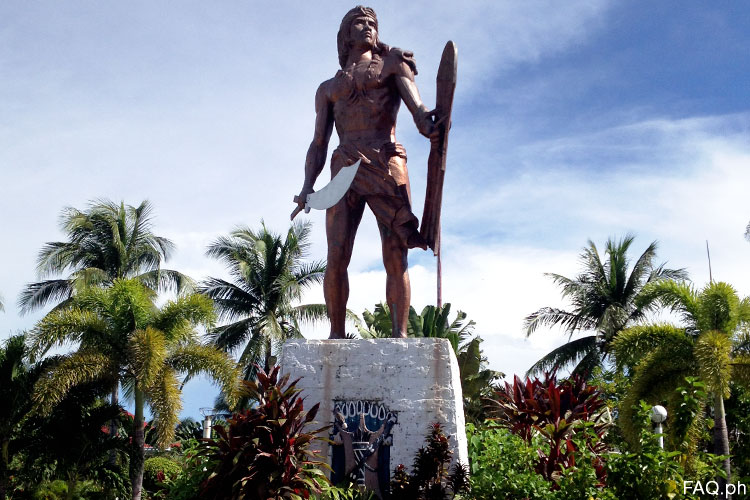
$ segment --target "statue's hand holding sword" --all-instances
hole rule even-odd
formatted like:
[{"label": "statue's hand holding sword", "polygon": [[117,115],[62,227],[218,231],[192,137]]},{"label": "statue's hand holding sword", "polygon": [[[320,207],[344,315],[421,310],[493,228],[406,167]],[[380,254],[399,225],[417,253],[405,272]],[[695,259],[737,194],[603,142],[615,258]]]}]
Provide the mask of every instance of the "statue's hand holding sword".
[{"label": "statue's hand holding sword", "polygon": [[298,205],[290,215],[290,219],[294,219],[297,214],[304,209],[305,213],[309,213],[310,209],[325,210],[333,206],[341,200],[348,190],[358,170],[361,160],[350,166],[342,168],[328,184],[318,191],[307,194],[303,200],[300,196],[294,196],[293,201]]}]

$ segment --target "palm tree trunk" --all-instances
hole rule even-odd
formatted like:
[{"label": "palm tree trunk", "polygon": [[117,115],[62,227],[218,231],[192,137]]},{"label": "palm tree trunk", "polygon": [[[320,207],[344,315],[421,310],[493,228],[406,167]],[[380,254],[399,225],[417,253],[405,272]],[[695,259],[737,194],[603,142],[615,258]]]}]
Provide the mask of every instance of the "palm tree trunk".
[{"label": "palm tree trunk", "polygon": [[135,409],[133,439],[130,461],[130,473],[132,493],[132,500],[141,500],[145,454],[144,449],[145,435],[144,426],[145,423],[144,416],[145,394],[136,387],[134,392],[135,396]]},{"label": "palm tree trunk", "polygon": [[[111,396],[111,403],[114,407],[119,404],[119,378],[116,377],[114,382],[112,391]],[[117,458],[117,453],[115,449],[111,449],[109,453],[108,463],[112,469],[116,466]],[[109,433],[112,438],[116,437],[117,431],[117,419],[112,419],[109,423]]]},{"label": "palm tree trunk", "polygon": [[0,452],[0,500],[6,500],[6,493],[8,485],[8,478],[9,474],[8,470],[9,466],[9,439],[3,439]]},{"label": "palm tree trunk", "polygon": [[267,337],[265,340],[265,356],[264,369],[265,373],[270,373],[271,346],[272,348],[271,339]]},{"label": "palm tree trunk", "polygon": [[726,494],[726,484],[731,481],[731,476],[730,451],[723,396],[720,392],[715,395],[714,408],[714,414],[715,420],[713,438],[714,453],[718,455],[722,455],[726,456],[723,462],[723,467],[726,474],[726,479],[719,477],[717,481],[720,487],[719,498],[729,500],[732,496]]}]

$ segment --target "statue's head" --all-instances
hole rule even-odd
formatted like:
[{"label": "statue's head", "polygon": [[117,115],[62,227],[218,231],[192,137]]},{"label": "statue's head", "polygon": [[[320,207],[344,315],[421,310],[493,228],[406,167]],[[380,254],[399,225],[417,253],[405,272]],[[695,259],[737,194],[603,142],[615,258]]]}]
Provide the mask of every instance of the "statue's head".
[{"label": "statue's head", "polygon": [[344,68],[352,45],[351,32],[352,23],[357,19],[364,17],[368,18],[374,21],[375,25],[375,37],[373,47],[373,54],[379,54],[385,50],[387,46],[381,42],[378,37],[378,31],[377,16],[372,8],[366,7],[360,5],[348,11],[341,22],[337,37],[337,43],[340,67]]}]

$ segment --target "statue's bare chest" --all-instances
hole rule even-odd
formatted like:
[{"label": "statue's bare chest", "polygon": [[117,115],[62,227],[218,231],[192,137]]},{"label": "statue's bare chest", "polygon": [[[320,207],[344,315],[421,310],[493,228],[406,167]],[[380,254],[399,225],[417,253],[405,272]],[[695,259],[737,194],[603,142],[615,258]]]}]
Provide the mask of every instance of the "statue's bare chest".
[{"label": "statue's bare chest", "polygon": [[399,109],[400,97],[390,76],[383,73],[383,61],[380,57],[365,64],[359,64],[345,70],[339,71],[333,79],[330,91],[330,98],[333,103],[334,111],[334,116],[337,121],[345,120],[353,114],[369,118],[380,117],[384,114],[389,116]]}]

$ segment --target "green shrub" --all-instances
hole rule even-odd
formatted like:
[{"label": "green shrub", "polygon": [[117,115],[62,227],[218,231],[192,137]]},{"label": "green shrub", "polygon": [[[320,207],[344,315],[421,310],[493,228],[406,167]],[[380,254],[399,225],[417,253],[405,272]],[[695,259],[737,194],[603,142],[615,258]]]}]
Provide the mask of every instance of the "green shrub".
[{"label": "green shrub", "polygon": [[575,424],[577,428],[572,438],[575,448],[572,453],[573,465],[562,470],[561,474],[555,482],[555,500],[578,500],[585,499],[608,500],[625,500],[630,497],[616,497],[611,490],[606,488],[604,482],[606,478],[606,459],[611,454],[601,454],[599,445],[601,438],[595,422],[579,422]]},{"label": "green shrub", "polygon": [[56,480],[42,483],[35,492],[33,496],[34,500],[56,500],[63,499],[66,497],[68,490],[68,486],[66,482],[62,480]]},{"label": "green shrub", "polygon": [[[32,496],[33,500],[65,500],[69,499],[76,500],[89,500],[103,498],[102,486],[91,480],[76,481],[72,483],[73,491],[69,496],[69,489],[70,485],[64,480],[58,479],[51,481],[44,481],[37,487]],[[14,495],[10,498],[16,498]],[[28,498],[23,496],[20,498]]]},{"label": "green shrub", "polygon": [[702,466],[687,475],[685,468],[687,457],[679,451],[665,451],[659,447],[658,438],[650,429],[650,412],[651,406],[641,402],[636,414],[640,430],[637,450],[626,450],[621,453],[609,455],[607,465],[608,473],[607,478],[608,488],[616,498],[637,498],[641,500],[658,500],[664,498],[677,499],[692,499],[700,497],[683,494],[683,479],[707,481],[721,473],[720,457],[705,453],[699,454],[697,461]]},{"label": "green shrub", "polygon": [[90,500],[104,499],[109,500],[113,498],[127,499],[131,497],[131,486],[127,461],[119,465],[113,465],[106,464],[93,472],[92,479],[100,486],[105,493],[98,495],[91,495]]},{"label": "green shrub", "polygon": [[472,424],[467,424],[467,431],[470,465],[471,497],[477,500],[532,499],[544,499],[551,498],[550,483],[534,470],[538,460],[536,446],[530,446],[522,439],[496,423],[489,422],[479,429]]},{"label": "green shrub", "polygon": [[727,426],[733,438],[730,442],[732,458],[732,482],[738,482],[750,485],[750,388],[745,388],[738,384],[732,383],[731,388],[731,397],[725,401]]},{"label": "green shrub", "polygon": [[171,500],[199,500],[199,493],[201,485],[211,474],[215,464],[210,462],[208,458],[199,454],[201,443],[196,440],[192,439],[183,443],[182,453],[179,458],[181,466],[180,472],[174,481],[167,482],[163,491],[163,498]]},{"label": "green shrub", "polygon": [[144,476],[143,483],[146,489],[153,491],[165,488],[165,481],[170,481],[176,479],[181,470],[180,465],[171,459],[164,457],[151,457],[144,461]]},{"label": "green shrub", "polygon": [[377,496],[374,492],[366,490],[360,490],[352,484],[342,486],[324,485],[322,488],[322,492],[319,496],[313,497],[322,500],[378,500]]}]

